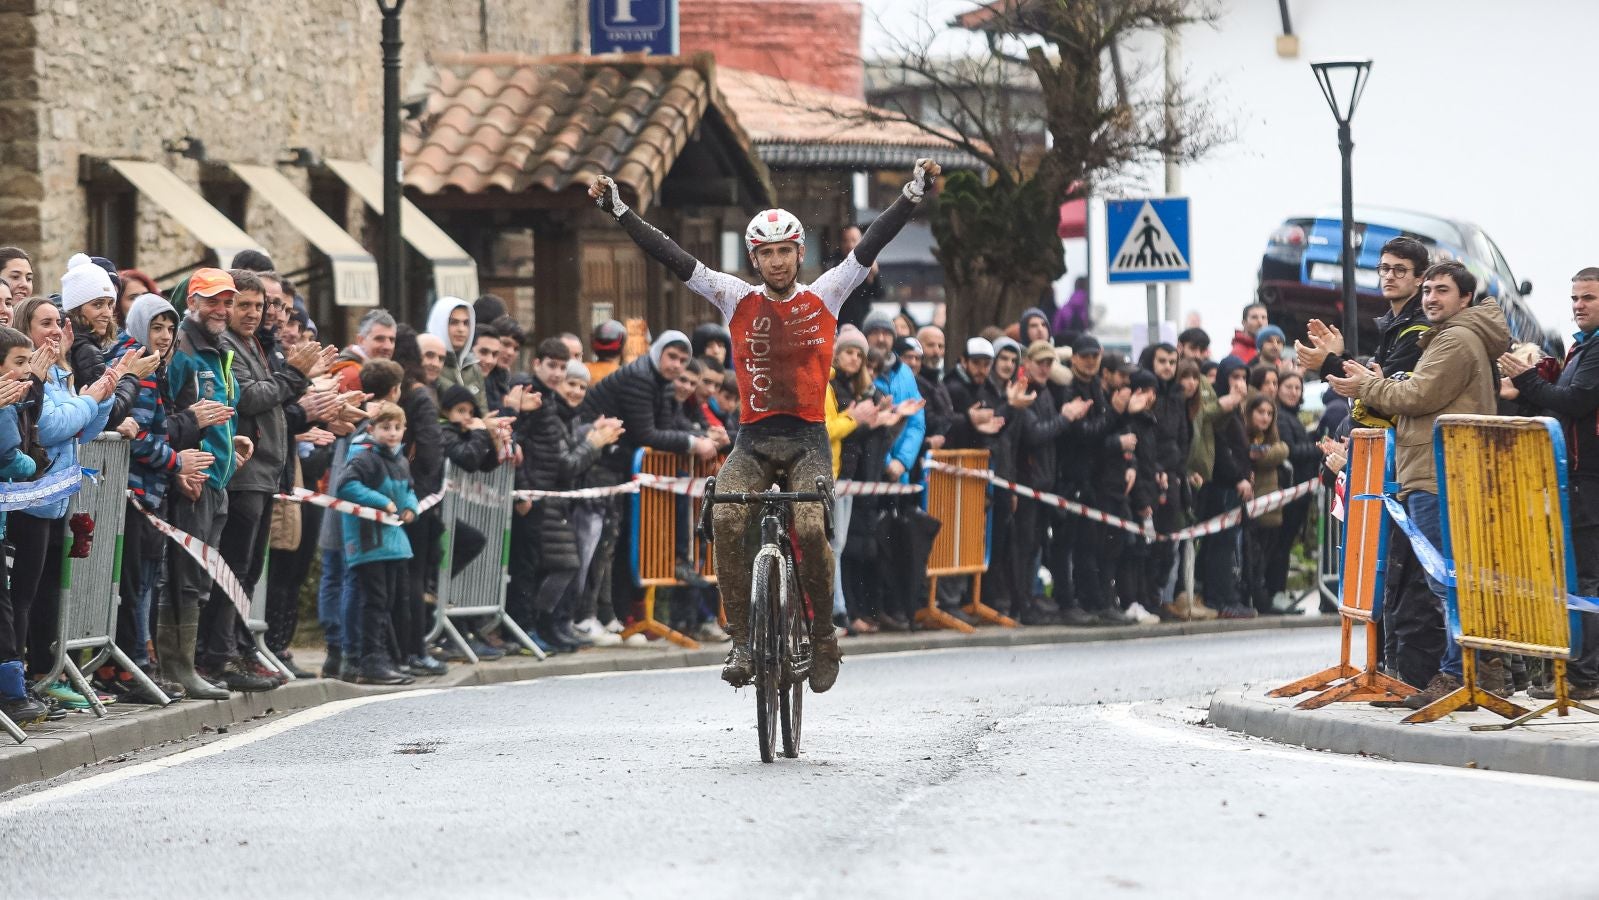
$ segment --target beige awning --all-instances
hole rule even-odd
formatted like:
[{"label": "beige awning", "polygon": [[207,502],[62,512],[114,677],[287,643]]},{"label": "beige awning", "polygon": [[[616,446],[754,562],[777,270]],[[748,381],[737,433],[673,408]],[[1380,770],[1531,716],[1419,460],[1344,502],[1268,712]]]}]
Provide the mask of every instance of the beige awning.
[{"label": "beige awning", "polygon": [[229,162],[228,167],[256,194],[284,216],[291,226],[328,257],[332,265],[335,303],[340,306],[376,306],[379,301],[379,275],[375,260],[362,246],[274,167]]},{"label": "beige awning", "polygon": [[111,159],[106,163],[129,182],[143,196],[158,206],[214,253],[220,266],[228,266],[236,253],[242,250],[264,250],[257,242],[211,205],[195,190],[162,165],[143,161]]},{"label": "beige awning", "polygon": [[[402,197],[401,228],[403,239],[415,250],[429,260],[433,270],[436,297],[453,296],[472,301],[478,296],[478,276],[476,262],[440,228],[412,203]],[[384,213],[384,199],[380,172],[363,162],[340,160],[327,160],[325,164],[379,216]]]}]

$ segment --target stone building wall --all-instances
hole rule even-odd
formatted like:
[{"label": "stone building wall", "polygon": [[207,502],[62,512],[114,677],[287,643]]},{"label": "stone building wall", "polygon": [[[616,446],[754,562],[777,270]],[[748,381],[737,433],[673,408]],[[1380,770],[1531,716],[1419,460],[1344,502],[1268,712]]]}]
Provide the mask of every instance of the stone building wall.
[{"label": "stone building wall", "polygon": [[[289,147],[308,146],[324,157],[378,160],[382,117],[381,15],[374,0],[138,0],[0,0],[0,244],[19,244],[32,252],[40,290],[56,288],[66,258],[87,239],[86,192],[79,181],[79,157],[128,157],[160,162],[198,189],[201,164],[163,151],[162,143],[190,135],[201,137],[210,160],[270,164],[287,157]],[[402,95],[415,95],[427,84],[430,53],[501,50],[539,54],[579,52],[586,41],[583,0],[411,0],[404,6]],[[149,202],[139,202],[135,265],[155,275],[196,261],[202,246]],[[305,265],[310,254],[305,242],[264,202],[249,201],[244,229],[266,247],[285,272]],[[362,205],[354,201],[348,230],[358,237],[376,233],[362,221]],[[308,185],[305,170],[286,166],[279,169],[304,190]]]}]

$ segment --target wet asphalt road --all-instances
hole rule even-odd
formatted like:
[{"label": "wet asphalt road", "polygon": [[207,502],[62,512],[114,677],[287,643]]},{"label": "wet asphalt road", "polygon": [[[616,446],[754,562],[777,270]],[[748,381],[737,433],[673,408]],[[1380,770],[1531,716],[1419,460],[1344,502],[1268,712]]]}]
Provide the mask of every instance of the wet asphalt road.
[{"label": "wet asphalt road", "polygon": [[[322,707],[145,768],[115,771],[0,801],[0,897],[576,897],[813,898],[858,897],[1592,897],[1596,880],[1578,860],[1549,857],[1549,837],[1563,823],[1583,834],[1599,814],[1599,787],[1583,783],[1386,763],[1283,748],[1196,726],[1206,691],[1304,674],[1329,661],[1330,634],[1318,629],[1012,649],[977,649],[847,659],[836,689],[808,700],[802,757],[763,766],[756,755],[752,694],[724,688],[710,669],[563,678],[487,688],[408,694],[363,705]],[[1462,864],[1486,850],[1517,865]],[[1487,827],[1512,818],[1538,827]]]}]

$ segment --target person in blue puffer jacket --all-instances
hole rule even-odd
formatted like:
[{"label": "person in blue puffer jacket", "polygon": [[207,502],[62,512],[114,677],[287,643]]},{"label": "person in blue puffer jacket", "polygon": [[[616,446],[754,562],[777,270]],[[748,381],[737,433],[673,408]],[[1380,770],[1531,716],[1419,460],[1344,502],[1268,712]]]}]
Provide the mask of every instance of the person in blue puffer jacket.
[{"label": "person in blue puffer jacket", "polygon": [[[25,398],[31,387],[27,380],[27,369],[33,346],[25,335],[9,327],[0,327],[0,379],[0,443],[0,481],[31,480],[39,467],[24,448],[24,431],[31,435],[33,428],[32,415],[25,417],[16,402]],[[0,578],[0,711],[14,722],[25,725],[42,721],[48,714],[48,707],[32,698],[27,691],[20,648],[13,622],[13,608],[6,578]],[[5,536],[6,512],[0,511],[0,540]]]},{"label": "person in blue puffer jacket", "polygon": [[[112,405],[114,388],[128,367],[120,362],[91,384],[74,391],[69,371],[59,364],[64,337],[62,313],[46,297],[32,297],[17,308],[14,319],[37,349],[43,350],[33,371],[38,390],[30,399],[37,399],[36,437],[47,464],[40,478],[78,466],[77,445],[91,441],[104,430]],[[40,678],[52,670],[59,622],[58,610],[61,567],[68,497],[23,510],[9,519],[8,536],[14,548],[12,591],[14,637],[24,647],[28,670]],[[40,692],[66,708],[87,709],[90,701],[70,688],[63,679],[40,688]]]},{"label": "person in blue puffer jacket", "polygon": [[[403,528],[341,512],[344,557],[347,565],[356,573],[362,596],[361,635],[361,660],[357,684],[406,684],[414,680],[396,669],[389,649],[396,646],[391,616],[394,603],[399,600],[412,549]],[[383,401],[372,414],[368,431],[353,438],[349,455],[335,492],[340,499],[387,511],[407,523],[416,519],[418,502],[411,484],[409,465],[401,450],[405,431],[405,415],[398,405]]]}]

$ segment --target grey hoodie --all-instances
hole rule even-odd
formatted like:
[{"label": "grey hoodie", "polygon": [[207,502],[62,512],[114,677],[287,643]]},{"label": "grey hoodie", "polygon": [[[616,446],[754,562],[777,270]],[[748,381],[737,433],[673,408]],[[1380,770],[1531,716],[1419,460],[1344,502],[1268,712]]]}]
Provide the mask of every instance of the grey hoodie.
[{"label": "grey hoodie", "polygon": [[155,293],[146,293],[137,297],[127,312],[125,329],[129,335],[143,347],[149,347],[149,327],[154,318],[163,313],[172,314],[175,323],[182,319],[171,303]]},{"label": "grey hoodie", "polygon": [[647,353],[658,374],[660,370],[660,360],[662,351],[671,344],[681,344],[686,352],[691,352],[692,345],[687,335],[679,330],[668,330],[653,341]]}]

